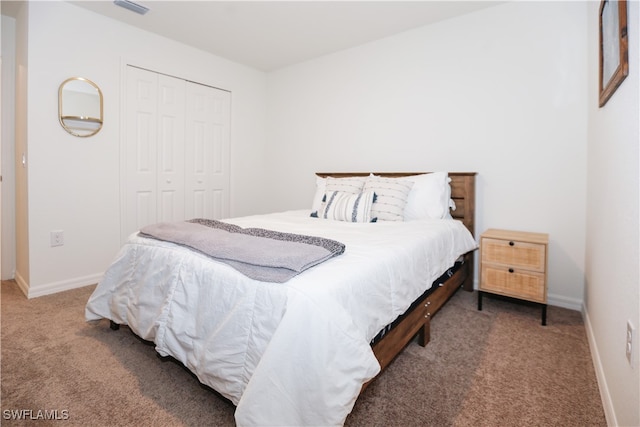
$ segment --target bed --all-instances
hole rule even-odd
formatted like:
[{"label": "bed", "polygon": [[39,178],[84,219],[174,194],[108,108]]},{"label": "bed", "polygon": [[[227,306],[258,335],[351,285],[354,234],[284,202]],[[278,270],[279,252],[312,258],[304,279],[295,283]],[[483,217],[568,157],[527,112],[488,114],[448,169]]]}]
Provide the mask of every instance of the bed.
[{"label": "bed", "polygon": [[366,189],[376,188],[370,206],[379,206],[374,218],[397,215],[398,206],[382,209],[387,202],[385,184],[394,187],[415,179],[407,194],[405,215],[423,199],[413,197],[419,187],[437,174],[401,173],[318,173],[318,186],[312,209],[227,219],[223,222],[241,230],[266,230],[277,233],[312,236],[344,244],[344,253],[339,253],[278,283],[249,278],[235,267],[187,246],[137,233],[132,235],[117,255],[87,303],[85,316],[88,321],[109,319],[113,329],[125,324],[142,339],[153,341],[160,356],[170,356],[182,363],[202,381],[236,404],[235,418],[238,425],[342,425],[361,391],[417,335],[420,346],[428,343],[430,319],[458,288],[473,289],[475,181],[475,173],[444,173],[450,193],[445,193],[445,202],[456,206],[454,211],[447,207],[443,217],[372,221],[358,197],[358,223],[325,218],[329,214],[340,216],[340,211],[331,209],[333,199],[319,201],[320,194],[342,196],[350,203],[354,200],[342,186],[335,192],[328,185],[341,185],[353,179],[363,181],[363,187],[351,194],[369,194]]}]

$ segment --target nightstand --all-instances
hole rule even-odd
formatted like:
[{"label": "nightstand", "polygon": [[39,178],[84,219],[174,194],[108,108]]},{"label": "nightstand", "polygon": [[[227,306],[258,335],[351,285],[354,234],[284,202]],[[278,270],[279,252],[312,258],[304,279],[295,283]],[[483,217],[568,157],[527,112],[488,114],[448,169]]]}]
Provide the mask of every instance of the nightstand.
[{"label": "nightstand", "polygon": [[548,235],[543,233],[535,233],[494,229],[489,229],[480,236],[480,263],[478,305],[478,310],[482,310],[482,298],[484,293],[490,293],[532,302],[540,305],[542,309],[542,325],[546,325],[547,299],[547,273]]}]

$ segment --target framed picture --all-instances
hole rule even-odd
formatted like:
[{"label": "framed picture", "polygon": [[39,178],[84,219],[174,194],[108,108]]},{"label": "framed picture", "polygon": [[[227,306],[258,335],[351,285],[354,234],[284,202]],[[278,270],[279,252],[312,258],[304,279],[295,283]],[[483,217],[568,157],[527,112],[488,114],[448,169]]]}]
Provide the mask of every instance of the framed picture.
[{"label": "framed picture", "polygon": [[603,107],[629,73],[628,58],[627,15],[627,0],[601,0],[599,16],[599,106]]}]

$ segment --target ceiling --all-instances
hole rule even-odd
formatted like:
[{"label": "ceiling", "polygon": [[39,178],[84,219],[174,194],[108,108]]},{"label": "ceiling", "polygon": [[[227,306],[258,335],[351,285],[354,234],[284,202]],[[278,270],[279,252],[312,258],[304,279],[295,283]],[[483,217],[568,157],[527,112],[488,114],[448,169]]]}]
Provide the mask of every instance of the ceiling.
[{"label": "ceiling", "polygon": [[134,2],[149,8],[149,12],[142,16],[115,5],[112,1],[69,1],[75,5],[231,60],[264,71],[270,71],[327,54],[359,45],[414,28],[495,5],[501,2],[491,1],[318,1],[166,1],[141,0]]}]

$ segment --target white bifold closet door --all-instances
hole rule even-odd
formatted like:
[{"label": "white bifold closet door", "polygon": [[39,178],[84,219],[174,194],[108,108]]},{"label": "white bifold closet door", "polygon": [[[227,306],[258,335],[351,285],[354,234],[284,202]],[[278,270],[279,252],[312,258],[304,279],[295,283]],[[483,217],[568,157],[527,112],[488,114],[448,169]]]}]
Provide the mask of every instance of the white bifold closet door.
[{"label": "white bifold closet door", "polygon": [[125,136],[123,142],[124,166],[122,239],[146,225],[158,222],[177,221],[200,217],[218,219],[229,216],[230,112],[230,92],[134,67],[128,66],[125,99]]}]

